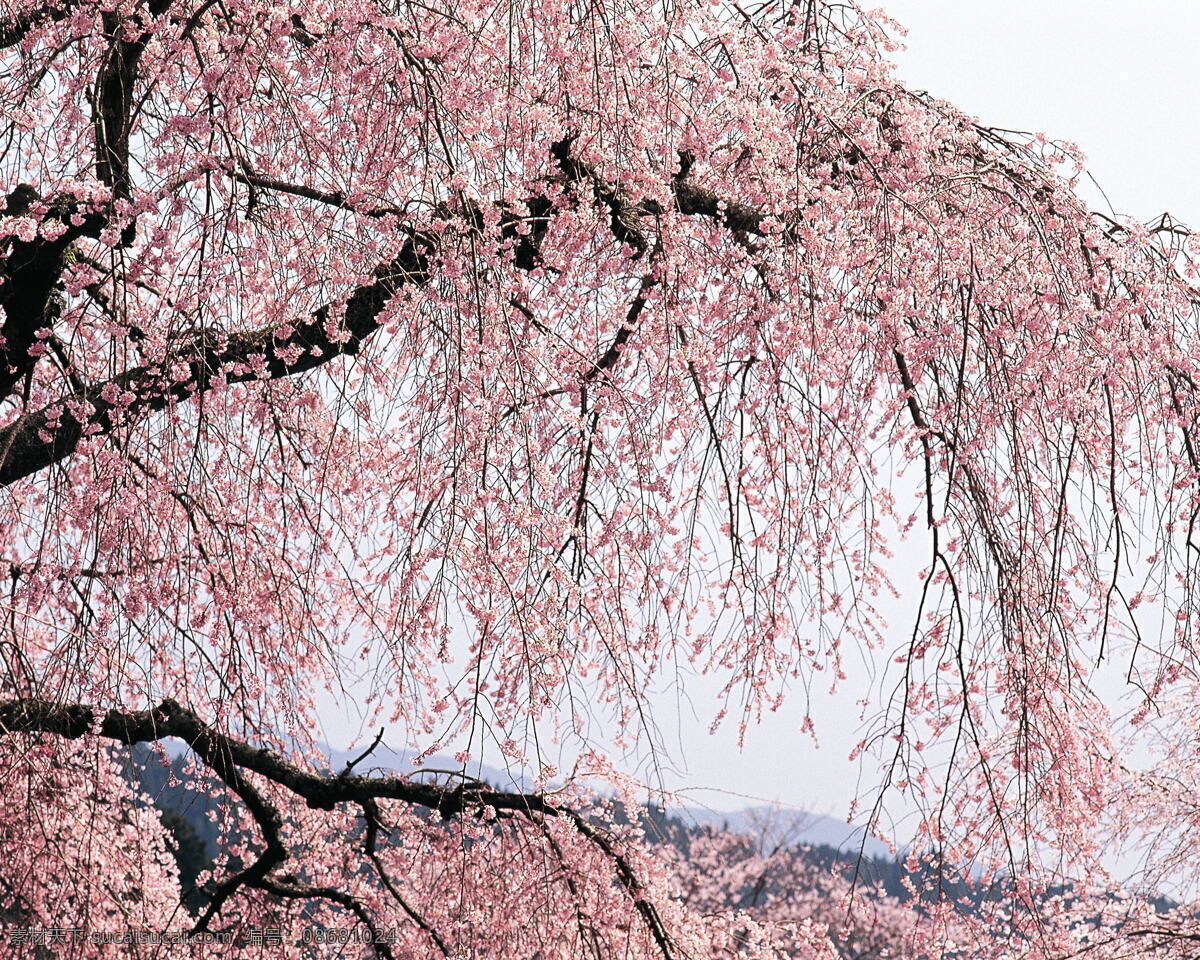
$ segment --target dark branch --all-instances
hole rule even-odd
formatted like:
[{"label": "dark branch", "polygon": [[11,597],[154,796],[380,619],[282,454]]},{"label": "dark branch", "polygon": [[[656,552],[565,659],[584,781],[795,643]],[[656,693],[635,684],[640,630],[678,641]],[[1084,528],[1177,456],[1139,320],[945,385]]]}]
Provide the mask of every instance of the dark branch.
[{"label": "dark branch", "polygon": [[607,349],[583,375],[583,381],[590,382],[614,367],[630,337],[637,328],[640,317],[648,301],[649,294],[659,283],[657,275],[651,271],[643,277],[637,294],[626,313],[626,318]]},{"label": "dark branch", "polygon": [[618,185],[609,181],[592,165],[574,156],[571,150],[574,140],[569,138],[554,143],[551,152],[569,182],[588,181],[591,185],[595,199],[609,209],[611,230],[618,241],[631,247],[635,252],[635,258],[641,257],[650,246],[641,221],[644,215],[652,211],[648,205],[634,202],[622,192]]},{"label": "dark branch", "polygon": [[[38,359],[29,352],[36,344],[36,330],[54,325],[63,304],[60,288],[67,249],[82,236],[98,237],[109,218],[100,212],[82,213],[74,196],[65,193],[54,200],[39,224],[39,235],[30,240],[13,239],[0,266],[0,306],[4,307],[3,345],[0,349],[0,398],[6,397],[35,367]],[[114,12],[102,13],[103,30],[109,41],[92,93],[92,116],[97,179],[112,189],[113,199],[128,199],[133,195],[128,152],[134,112],[133,96],[138,64],[151,35],[141,12],[132,19],[140,31],[134,40],[125,39],[127,23]],[[30,30],[49,19],[62,19],[70,8],[69,3],[59,8],[42,7],[0,22],[0,48],[19,42]],[[25,215],[39,200],[36,189],[24,183],[8,194],[5,212],[10,217]],[[172,0],[151,0],[146,11],[151,18],[165,13]],[[134,222],[129,223],[118,244],[127,247],[134,239]],[[41,232],[51,223],[56,227],[54,239],[46,239]]]},{"label": "dark branch", "polygon": [[331,886],[317,886],[304,883],[296,878],[289,877],[280,879],[266,878],[254,885],[281,898],[292,899],[324,899],[336,904],[354,915],[367,929],[371,936],[371,945],[377,955],[389,960],[395,956],[387,944],[383,934],[367,909],[352,895]]},{"label": "dark branch", "polygon": [[[357,353],[364,339],[380,327],[380,315],[395,291],[405,284],[425,284],[429,278],[427,257],[433,241],[419,235],[406,243],[397,259],[377,270],[374,282],[358,287],[346,302],[344,320],[334,328],[330,320],[331,306],[321,307],[284,337],[273,327],[217,338],[204,332],[158,364],[137,366],[74,397],[70,397],[23,416],[0,431],[0,486],[11,484],[69,456],[88,433],[106,433],[181,401],[187,401],[211,389],[214,377],[223,376],[227,383],[288,377],[313,369],[340,355]],[[87,424],[81,423],[64,409],[66,400],[88,403],[94,409]]]},{"label": "dark branch", "polygon": [[[93,211],[85,212],[73,195],[66,193],[54,199],[39,220],[39,234],[28,241],[12,236],[0,264],[0,304],[5,319],[0,330],[0,399],[9,395],[34,367],[39,359],[30,352],[36,343],[38,329],[52,327],[62,307],[63,299],[59,288],[68,248],[82,236],[98,237],[107,219],[104,214]],[[34,187],[21,183],[6,196],[5,217],[26,216],[43,202]],[[46,239],[40,231],[52,225],[51,235],[58,233],[53,239]]]},{"label": "dark branch", "polygon": [[378,746],[382,741],[385,731],[382,726],[378,733],[369,747],[360,755],[348,761],[341,775],[346,776],[350,775],[354,768],[371,754]]},{"label": "dark branch", "polygon": [[66,18],[77,3],[67,2],[58,6],[50,5],[35,7],[18,12],[0,21],[0,49],[5,49],[20,43],[32,30],[46,22],[57,22]]},{"label": "dark branch", "polygon": [[[111,188],[115,199],[130,199],[132,185],[129,163],[129,143],[133,119],[133,92],[137,77],[138,64],[151,36],[144,18],[139,12],[133,18],[133,24],[141,29],[134,40],[125,39],[127,26],[125,20],[115,12],[104,12],[102,16],[103,30],[110,43],[96,81],[92,105],[97,179]],[[172,0],[151,0],[146,11],[152,17],[158,17],[168,9]]]},{"label": "dark branch", "polygon": [[[430,235],[414,234],[397,259],[377,269],[375,282],[357,287],[346,302],[345,322],[335,330],[328,325],[333,306],[327,305],[296,325],[283,337],[272,327],[216,337],[205,333],[180,346],[160,363],[142,365],[23,416],[0,430],[0,486],[8,485],[69,457],[86,435],[106,434],[178,402],[185,402],[206,392],[217,375],[229,383],[285,377],[311,370],[343,354],[356,354],[364,340],[380,327],[379,316],[393,293],[403,285],[425,285],[429,278],[428,259],[436,243]],[[57,241],[62,249],[45,247],[29,268],[38,278],[5,285],[3,296],[22,298],[21,304],[5,305],[10,322],[20,324],[8,338],[9,373],[0,372],[0,385],[11,389],[35,362],[19,344],[32,344],[60,276],[67,236],[96,235],[105,222],[103,214],[91,214]],[[556,142],[551,149],[563,176],[572,182],[587,181],[597,201],[608,209],[614,238],[632,247],[638,257],[651,248],[644,226],[645,217],[660,212],[654,202],[636,202],[571,153],[571,140]],[[736,233],[765,233],[763,212],[722,198],[687,181],[690,164],[685,160],[672,183],[681,213],[714,218]],[[514,263],[521,270],[538,267],[540,249],[554,205],[545,197],[531,197],[525,204],[527,216],[501,205],[500,238],[513,243]],[[650,275],[606,352],[583,375],[590,380],[612,367],[635,328],[654,278]],[[352,210],[345,196],[246,173],[233,173],[235,180]],[[63,411],[67,400],[89,405],[93,411],[85,425]],[[482,211],[467,205],[467,220],[482,229]],[[356,211],[367,216],[381,216],[399,211],[383,208]]]},{"label": "dark branch", "polygon": [[267,889],[269,872],[288,860],[289,854],[282,840],[283,820],[277,808],[265,799],[253,785],[248,782],[236,764],[222,752],[219,739],[201,736],[189,742],[197,754],[242,801],[257,823],[266,847],[253,863],[227,878],[212,891],[206,908],[193,927],[195,931],[203,931],[220,911],[226,902],[243,886]]},{"label": "dark branch", "polygon": [[378,854],[377,845],[379,829],[382,823],[378,804],[373,800],[367,800],[362,805],[363,814],[367,824],[364,845],[364,849],[372,863],[381,882],[385,888],[415,924],[430,937],[444,957],[450,957],[447,945],[441,936],[416,909],[409,904],[396,886]]},{"label": "dark branch", "polygon": [[[313,809],[331,810],[340,803],[356,804],[368,814],[368,826],[377,799],[397,800],[434,811],[446,819],[481,808],[512,812],[540,823],[541,818],[562,817],[613,861],[619,881],[631,899],[666,960],[674,958],[674,949],[656,908],[649,902],[629,860],[583,815],[540,794],[494,790],[472,780],[452,787],[395,777],[321,775],[306,771],[270,750],[255,747],[217,731],[194,713],[169,698],[153,709],[141,711],[101,710],[83,704],[62,704],[39,698],[21,698],[0,702],[0,733],[47,733],[74,740],[90,734],[128,745],[174,737],[184,741],[245,803],[262,830],[267,849],[250,867],[225,881],[218,890],[222,904],[240,885],[252,886],[284,896],[333,898],[327,888],[308,887],[290,878],[268,878],[268,872],[289,857],[281,839],[282,821],[279,814],[244,777],[249,771],[290,791]],[[215,898],[196,926],[201,929],[221,907]]]},{"label": "dark branch", "polygon": [[235,171],[228,174],[231,178],[252,188],[262,189],[289,194],[377,219],[387,216],[404,217],[404,210],[391,206],[361,208],[351,203],[342,191],[323,191],[306,185],[293,183],[244,171]]},{"label": "dark branch", "polygon": [[683,180],[676,180],[674,187],[675,200],[681,213],[691,216],[703,216],[714,219],[732,230],[755,235],[766,235],[764,221],[768,218],[762,211],[754,207],[725,199],[715,192],[695,185]]}]

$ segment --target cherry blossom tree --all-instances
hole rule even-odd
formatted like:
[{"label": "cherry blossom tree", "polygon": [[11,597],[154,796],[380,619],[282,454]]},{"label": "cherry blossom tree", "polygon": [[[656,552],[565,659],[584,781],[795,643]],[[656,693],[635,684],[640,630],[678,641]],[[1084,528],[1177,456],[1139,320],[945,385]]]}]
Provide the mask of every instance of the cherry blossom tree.
[{"label": "cherry blossom tree", "polygon": [[[874,958],[952,954],[957,930],[950,934],[936,918],[862,881],[862,877],[826,869],[795,841],[794,829],[782,829],[769,818],[754,829],[737,832],[707,828],[689,831],[678,849],[677,881],[680,896],[689,908],[716,915],[733,908],[772,930],[789,956],[826,955],[854,960]],[[965,936],[959,933],[958,942],[966,942]]]},{"label": "cherry blossom tree", "polygon": [[[2,921],[8,926],[191,927],[200,935],[270,927],[366,931],[366,956],[814,956],[835,946],[804,914],[757,917],[683,895],[673,859],[618,822],[592,792],[608,761],[587,749],[600,728],[627,742],[650,735],[646,685],[681,661],[724,678],[723,721],[744,730],[768,709],[805,710],[786,690],[841,673],[846,650],[877,652],[896,684],[860,749],[873,786],[859,799],[872,827],[893,802],[920,813],[914,846],[1005,892],[980,918],[895,941],[909,954],[955,956],[967,934],[977,956],[1182,956],[1200,936],[1193,909],[1154,913],[1146,886],[1193,864],[1195,744],[1175,730],[1154,770],[1141,744],[1163,731],[1159,710],[1195,717],[1198,480],[1195,242],[1178,224],[1097,217],[1073,192],[1083,166],[1070,146],[986,127],[944,102],[901,86],[887,61],[894,26],[845,2],[679,3],[356,0],[291,6],[251,0],[16,0],[0,7],[0,120],[5,207],[0,214],[0,607]],[[196,917],[182,911],[164,830],[119,774],[118,747],[182,739],[221,795],[224,844]],[[457,780],[325,771],[315,754],[323,691],[352,689],[368,718],[428,750],[459,750]],[[470,779],[468,763],[491,747],[534,768],[535,789],[510,793]],[[884,622],[901,542],[926,564],[906,622]],[[1139,874],[1122,888],[1101,869],[1106,840],[1148,835]],[[1139,693],[1132,716],[1107,694],[1094,664],[1113,662]],[[584,758],[574,778],[543,765],[546,743],[572,742]],[[260,949],[308,957],[315,945],[290,942]],[[828,895],[856,910],[853,886]]]}]

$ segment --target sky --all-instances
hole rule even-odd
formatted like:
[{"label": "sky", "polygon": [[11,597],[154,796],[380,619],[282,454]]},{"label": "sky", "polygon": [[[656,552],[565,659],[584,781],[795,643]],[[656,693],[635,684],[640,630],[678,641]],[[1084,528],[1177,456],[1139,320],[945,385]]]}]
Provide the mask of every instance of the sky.
[{"label": "sky", "polygon": [[1077,143],[1089,160],[1089,169],[1118,211],[1147,221],[1167,209],[1181,222],[1200,225],[1200,4],[1187,0],[1142,4],[1121,0],[882,0],[883,10],[908,28],[907,50],[896,55],[900,76],[911,87],[925,89],[996,126],[1041,132]]},{"label": "sky", "polygon": [[[1089,159],[1088,168],[1102,188],[1087,189],[1091,205],[1148,220],[1168,209],[1178,221],[1200,226],[1200,109],[1196,106],[1200,53],[1200,3],[1161,2],[1149,16],[1130,3],[1105,0],[1012,0],[985,3],[963,0],[890,0],[883,10],[909,28],[905,49],[893,55],[903,82],[952,102],[991,126],[1040,132],[1076,143]],[[817,687],[810,705],[820,746],[798,730],[806,709],[802,696],[791,696],[780,711],[749,731],[739,750],[735,722],[709,736],[718,684],[694,676],[650,694],[664,752],[628,759],[626,766],[650,782],[675,790],[685,803],[728,811],[765,802],[844,818],[861,784],[869,785],[878,774],[847,759],[862,730],[856,697],[868,695],[866,670],[851,664],[849,688],[830,699]],[[898,630],[913,622],[901,604],[893,611]],[[917,564],[924,560],[923,548],[913,544]]]}]

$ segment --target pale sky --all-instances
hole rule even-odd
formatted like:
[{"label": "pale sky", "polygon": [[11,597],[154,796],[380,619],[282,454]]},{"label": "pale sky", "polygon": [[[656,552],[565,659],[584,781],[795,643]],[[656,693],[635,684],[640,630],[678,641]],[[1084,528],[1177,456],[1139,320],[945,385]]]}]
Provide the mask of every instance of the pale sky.
[{"label": "pale sky", "polygon": [[991,125],[1035,131],[1077,143],[1089,159],[1089,168],[1118,211],[1149,220],[1167,209],[1184,223],[1200,226],[1200,4],[1189,0],[1137,3],[1126,0],[884,0],[881,8],[908,28],[907,50],[895,55],[905,82],[954,103]]}]

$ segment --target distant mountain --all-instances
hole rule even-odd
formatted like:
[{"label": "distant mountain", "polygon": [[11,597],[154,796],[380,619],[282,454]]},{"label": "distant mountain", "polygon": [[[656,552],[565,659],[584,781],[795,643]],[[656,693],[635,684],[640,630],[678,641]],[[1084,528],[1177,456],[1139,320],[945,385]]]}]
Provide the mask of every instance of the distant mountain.
[{"label": "distant mountain", "polygon": [[866,859],[894,860],[897,855],[891,852],[887,844],[869,835],[860,827],[856,827],[836,818],[800,810],[759,805],[729,812],[717,811],[694,807],[685,807],[670,812],[686,824],[717,827],[741,833],[755,833],[767,829],[774,836],[786,838],[789,845],[829,848],[843,854],[857,856],[861,852]]}]

